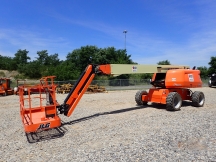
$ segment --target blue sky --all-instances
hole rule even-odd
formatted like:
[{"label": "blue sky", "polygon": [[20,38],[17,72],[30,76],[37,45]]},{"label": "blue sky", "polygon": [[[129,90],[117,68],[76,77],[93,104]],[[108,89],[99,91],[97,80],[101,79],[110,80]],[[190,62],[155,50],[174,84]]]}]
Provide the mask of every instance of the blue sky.
[{"label": "blue sky", "polygon": [[13,57],[18,49],[25,49],[29,51],[29,56],[33,59],[37,56],[36,51],[47,50],[49,54],[58,53],[61,60],[65,60],[68,53],[83,46],[92,45],[102,48],[113,46],[117,49],[125,49],[125,36],[123,31],[127,29],[126,40],[126,45],[127,53],[131,55],[132,60],[140,64],[155,64],[160,61],[168,60],[173,64],[196,66],[207,66],[211,56],[216,56],[216,0],[162,0],[68,0],[39,0],[35,1],[25,0],[15,0],[11,1],[5,0],[0,0],[0,55]]}]

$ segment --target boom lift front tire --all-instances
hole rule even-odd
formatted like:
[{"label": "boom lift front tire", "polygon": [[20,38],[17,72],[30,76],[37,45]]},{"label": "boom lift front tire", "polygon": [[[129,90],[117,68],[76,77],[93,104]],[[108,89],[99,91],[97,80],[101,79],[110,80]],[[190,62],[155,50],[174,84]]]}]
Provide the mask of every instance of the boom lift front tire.
[{"label": "boom lift front tire", "polygon": [[202,107],[204,105],[205,99],[204,93],[199,91],[195,91],[192,95],[191,99],[192,101],[192,106],[198,107]]},{"label": "boom lift front tire", "polygon": [[180,95],[176,92],[170,92],[167,97],[166,100],[166,110],[171,111],[179,111],[182,105],[182,99]]},{"label": "boom lift front tire", "polygon": [[138,106],[139,105],[147,105],[148,102],[146,101],[142,101],[142,95],[147,95],[148,94],[147,91],[143,90],[140,90],[139,92],[138,90],[135,96],[135,100]]}]

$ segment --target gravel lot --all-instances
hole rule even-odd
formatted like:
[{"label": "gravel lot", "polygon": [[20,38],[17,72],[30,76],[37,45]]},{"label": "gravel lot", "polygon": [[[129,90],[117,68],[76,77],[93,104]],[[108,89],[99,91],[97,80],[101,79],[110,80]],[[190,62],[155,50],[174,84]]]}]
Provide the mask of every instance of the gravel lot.
[{"label": "gravel lot", "polygon": [[[12,96],[0,97],[0,156],[0,161],[35,161],[39,162],[50,161],[114,161],[171,161],[216,161],[216,105],[215,103],[216,89],[205,87],[194,89],[204,92],[206,99],[204,107],[200,108],[191,107],[189,102],[184,102],[181,111],[172,112],[166,111],[165,106],[150,104],[146,107],[137,107],[134,100],[136,90],[116,91],[109,91],[108,93],[88,94],[84,95],[71,117],[60,116],[62,120],[62,127],[48,131],[26,136],[21,121],[19,114],[19,96]],[[58,103],[62,103],[67,94],[57,94]]]}]

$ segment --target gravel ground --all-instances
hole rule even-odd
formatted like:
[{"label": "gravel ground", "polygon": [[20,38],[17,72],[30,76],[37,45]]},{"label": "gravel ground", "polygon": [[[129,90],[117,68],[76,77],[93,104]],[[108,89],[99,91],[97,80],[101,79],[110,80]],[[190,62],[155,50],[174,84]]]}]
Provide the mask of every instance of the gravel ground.
[{"label": "gravel ground", "polygon": [[[59,129],[55,129],[26,136],[21,121],[19,114],[19,96],[12,96],[0,97],[0,155],[0,161],[38,161],[36,162],[53,161],[109,161],[167,161],[216,161],[216,107],[215,100],[216,92],[214,88],[203,87],[195,89],[204,92],[206,99],[204,107],[200,108],[191,107],[189,102],[184,102],[181,111],[172,112],[166,111],[165,106],[152,104],[145,107],[137,107],[134,100],[136,90],[116,91],[109,91],[108,93],[88,94],[84,95],[71,117],[60,116],[62,120],[62,125]],[[58,103],[62,103],[67,94],[57,94]]]}]

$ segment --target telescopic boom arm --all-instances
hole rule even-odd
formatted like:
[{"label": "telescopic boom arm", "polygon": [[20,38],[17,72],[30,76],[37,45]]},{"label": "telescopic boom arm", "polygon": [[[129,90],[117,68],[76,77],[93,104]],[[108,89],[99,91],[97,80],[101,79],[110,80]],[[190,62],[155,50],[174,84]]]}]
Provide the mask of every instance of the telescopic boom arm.
[{"label": "telescopic boom arm", "polygon": [[69,117],[73,112],[76,106],[87,89],[88,87],[91,83],[95,76],[95,74],[100,74],[117,76],[123,74],[131,74],[152,73],[163,73],[171,69],[189,69],[189,66],[180,65],[174,66],[176,65],[146,65],[126,64],[107,64],[103,65],[88,65],[81,75],[80,77],[69,93],[64,102],[62,105],[58,106],[58,111],[59,109],[60,113],[65,115]]}]

